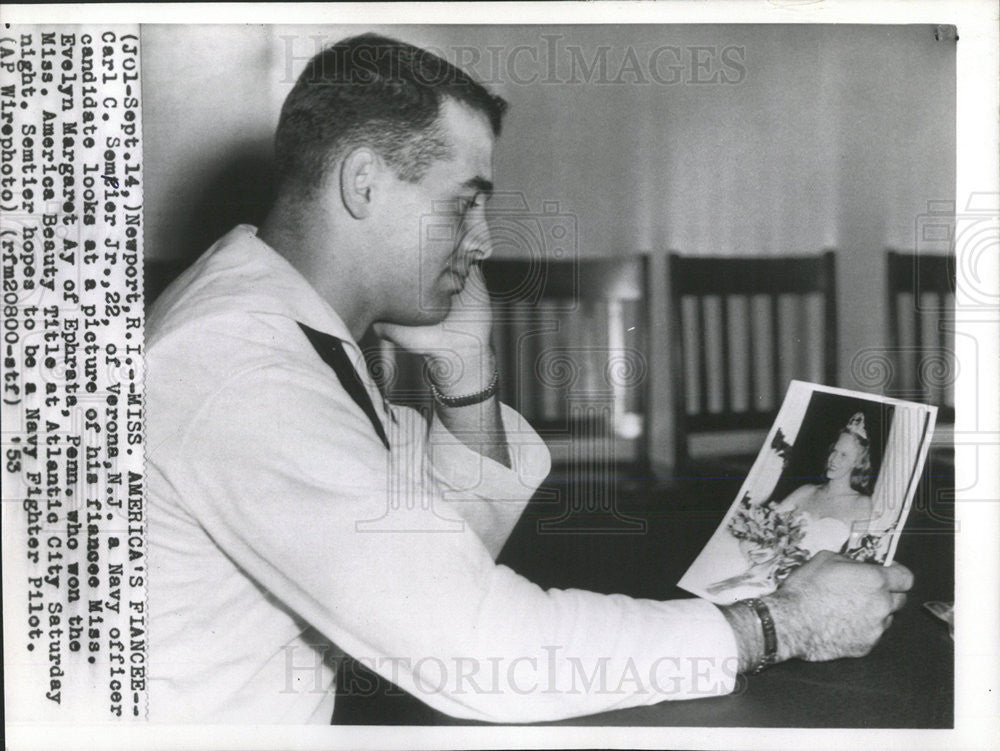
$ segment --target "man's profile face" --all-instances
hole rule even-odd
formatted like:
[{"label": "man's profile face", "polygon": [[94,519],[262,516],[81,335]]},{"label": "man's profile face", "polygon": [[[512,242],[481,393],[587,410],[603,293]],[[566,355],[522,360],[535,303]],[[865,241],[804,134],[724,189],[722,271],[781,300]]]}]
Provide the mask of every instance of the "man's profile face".
[{"label": "man's profile face", "polygon": [[386,276],[389,282],[386,320],[406,325],[432,324],[442,320],[450,308],[453,296],[463,289],[471,264],[488,256],[491,251],[484,204],[492,190],[492,157],[494,137],[485,115],[447,98],[441,108],[440,129],[451,154],[430,164],[421,180],[411,183],[396,179],[390,188],[381,218],[385,223],[383,239],[388,245]]}]

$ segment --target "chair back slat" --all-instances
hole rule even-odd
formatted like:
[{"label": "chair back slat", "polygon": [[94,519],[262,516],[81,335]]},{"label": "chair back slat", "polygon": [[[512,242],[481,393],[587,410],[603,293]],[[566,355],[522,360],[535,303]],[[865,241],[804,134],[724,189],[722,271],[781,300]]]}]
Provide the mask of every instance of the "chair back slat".
[{"label": "chair back slat", "polygon": [[824,368],[823,375],[826,383],[832,385],[836,384],[838,376],[839,327],[838,322],[838,291],[836,275],[836,256],[831,250],[823,254],[820,269],[820,287],[823,295],[824,307],[823,327],[824,333],[824,345],[823,354]]},{"label": "chair back slat", "polygon": [[722,348],[722,412],[730,412],[733,407],[733,400],[731,390],[731,362],[730,339],[731,335],[730,324],[730,297],[724,295],[721,299],[720,322],[721,326],[720,337]]},{"label": "chair back slat", "polygon": [[753,405],[756,399],[757,389],[756,375],[757,363],[757,356],[755,330],[753,325],[754,297],[749,294],[745,296],[747,313],[746,320],[746,326],[747,358],[745,370],[746,374],[747,399],[749,405]]},{"label": "chair back slat", "polygon": [[774,404],[779,397],[778,393],[782,379],[781,372],[781,320],[779,299],[778,294],[771,294],[770,299],[771,316],[770,321],[771,343],[771,364],[773,376],[771,382],[771,403]]},{"label": "chair back slat", "polygon": [[697,310],[698,332],[698,341],[703,343],[698,349],[698,381],[697,385],[699,397],[699,411],[707,412],[709,408],[708,391],[709,393],[708,366],[707,362],[708,354],[708,347],[703,344],[707,341],[706,332],[707,301],[705,297],[699,297]]}]

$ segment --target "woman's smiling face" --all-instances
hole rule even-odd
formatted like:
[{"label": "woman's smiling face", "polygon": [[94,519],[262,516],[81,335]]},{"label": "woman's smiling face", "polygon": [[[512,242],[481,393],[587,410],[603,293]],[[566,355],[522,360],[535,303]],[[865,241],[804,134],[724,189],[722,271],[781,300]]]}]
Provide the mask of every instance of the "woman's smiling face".
[{"label": "woman's smiling face", "polygon": [[831,449],[826,464],[826,477],[832,481],[849,475],[856,466],[863,450],[856,439],[847,434],[841,434],[837,441]]}]

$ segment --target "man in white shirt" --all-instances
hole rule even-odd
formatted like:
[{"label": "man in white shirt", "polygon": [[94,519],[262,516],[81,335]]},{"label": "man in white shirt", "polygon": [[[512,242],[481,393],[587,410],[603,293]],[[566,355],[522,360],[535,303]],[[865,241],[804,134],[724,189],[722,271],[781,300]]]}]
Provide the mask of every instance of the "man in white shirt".
[{"label": "man in white shirt", "polygon": [[[530,426],[495,397],[497,377],[485,285],[477,263],[491,252],[483,204],[492,190],[492,151],[505,105],[467,76],[433,55],[393,40],[367,35],[337,43],[312,60],[284,104],[275,143],[279,182],[276,203],[260,229],[241,225],[221,239],[159,299],[147,323],[147,369],[150,574],[150,719],[216,722],[329,722],[336,662],[344,652],[427,703],[456,717],[507,722],[552,720],[612,709],[730,692],[737,673],[793,657],[823,659],[867,653],[901,605],[913,579],[903,566],[877,567],[822,554],[801,568],[773,596],[724,608],[696,599],[662,602],[572,590],[544,590],[494,561],[528,499],[549,470],[548,452]],[[427,358],[437,407],[430,426],[416,412],[384,404],[364,365],[356,342],[373,325],[381,336]],[[421,220],[433,215],[438,233],[421,233]]]}]

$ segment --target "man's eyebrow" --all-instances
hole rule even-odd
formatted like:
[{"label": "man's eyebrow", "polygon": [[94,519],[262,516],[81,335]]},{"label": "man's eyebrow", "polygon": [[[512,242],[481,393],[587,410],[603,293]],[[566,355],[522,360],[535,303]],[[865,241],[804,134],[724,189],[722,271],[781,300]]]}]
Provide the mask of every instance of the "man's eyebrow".
[{"label": "man's eyebrow", "polygon": [[467,180],[463,183],[463,187],[475,189],[476,191],[488,194],[492,194],[494,190],[494,186],[493,182],[480,176],[476,176]]}]

